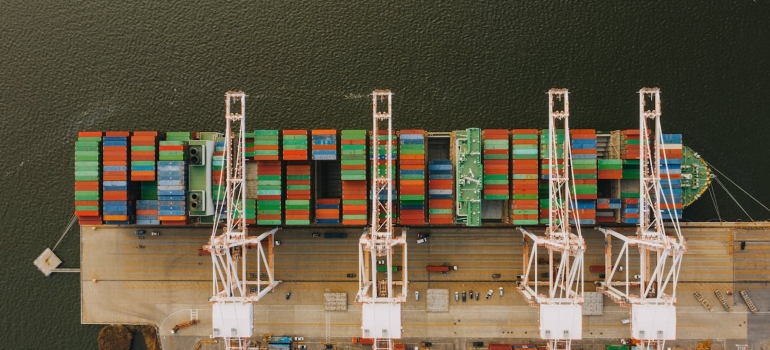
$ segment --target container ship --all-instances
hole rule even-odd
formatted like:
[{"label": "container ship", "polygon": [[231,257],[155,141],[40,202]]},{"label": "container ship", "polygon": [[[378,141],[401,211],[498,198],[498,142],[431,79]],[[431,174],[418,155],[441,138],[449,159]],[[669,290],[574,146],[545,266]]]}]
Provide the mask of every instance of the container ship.
[{"label": "container ship", "polygon": [[[587,347],[629,336],[629,310],[624,303],[604,303],[598,283],[623,282],[613,276],[611,242],[599,227],[610,227],[621,236],[631,236],[640,224],[641,144],[650,136],[639,130],[551,129],[467,129],[442,132],[412,129],[389,132],[362,130],[304,129],[239,131],[231,135],[230,97],[227,93],[228,132],[82,131],[75,144],[75,213],[81,227],[81,322],[85,324],[154,324],[158,335],[149,337],[170,349],[220,339],[231,349],[234,341],[256,341],[257,334],[296,334],[297,349],[335,349],[336,343],[348,347],[350,336],[371,339],[372,304],[367,288],[387,301],[400,321],[392,328],[379,328],[393,347],[434,342],[437,349],[494,349],[498,343],[529,343],[542,327],[531,299],[508,297],[504,290],[526,283],[530,271],[545,279],[560,275],[549,267],[554,262],[528,255],[529,243],[512,235],[512,228],[526,226],[538,232],[546,231],[552,214],[549,176],[559,168],[570,168],[569,221],[585,228],[584,282],[594,282],[598,292],[586,293],[590,320],[580,333]],[[695,296],[678,298],[677,321],[681,330],[676,347],[686,348],[705,333],[736,344],[765,342],[767,337],[750,331],[767,323],[766,318],[748,316],[762,308],[746,301],[749,310],[732,304],[743,312],[715,313],[701,293],[731,291],[751,293],[759,303],[767,301],[767,268],[756,261],[766,262],[767,223],[718,223],[681,223],[692,259],[684,259],[672,290]],[[681,134],[658,134],[654,153],[661,178],[653,199],[660,200],[658,217],[677,227],[683,210],[708,190],[712,176],[708,163],[684,144]],[[366,225],[383,226],[400,225],[402,250],[378,255],[370,237],[354,234]],[[270,230],[223,248],[216,240],[236,232],[223,227],[222,237],[211,231],[234,222]],[[625,248],[625,287],[645,282],[644,255],[630,256]],[[34,262],[48,276],[61,262],[49,249]],[[222,278],[241,275],[241,296],[226,295]],[[226,180],[230,165],[241,169],[231,182],[244,190],[233,196]],[[407,227],[418,229],[414,247],[406,254]],[[371,188],[390,179],[393,186]],[[237,321],[232,315],[254,315]],[[358,306],[348,307],[352,294]],[[261,346],[273,344],[266,335]],[[279,283],[282,293],[271,293]],[[246,254],[258,256],[247,263]],[[231,338],[219,332],[230,329]]]},{"label": "container ship", "polygon": [[[549,130],[527,129],[489,129],[469,128],[448,132],[432,132],[424,130],[400,130],[392,136],[393,188],[393,223],[402,226],[444,226],[546,225],[548,221],[548,170],[551,162],[548,158]],[[196,226],[212,224],[224,215],[215,211],[225,199],[225,135],[219,132],[82,131],[75,144],[75,213],[81,225]],[[244,135],[246,152],[245,173],[247,183],[245,213],[235,213],[251,226],[366,226],[372,209],[371,173],[385,171],[388,135],[364,130],[258,130]],[[580,225],[637,225],[639,213],[639,130],[597,131],[593,129],[572,129],[570,134],[574,180],[576,219]],[[711,170],[697,153],[682,144],[682,134],[664,134],[661,167],[663,195],[673,199],[660,213],[681,218],[682,210],[702,195],[710,184]],[[379,140],[377,150],[370,147],[373,136]],[[556,142],[564,144],[564,134],[562,129]]]}]

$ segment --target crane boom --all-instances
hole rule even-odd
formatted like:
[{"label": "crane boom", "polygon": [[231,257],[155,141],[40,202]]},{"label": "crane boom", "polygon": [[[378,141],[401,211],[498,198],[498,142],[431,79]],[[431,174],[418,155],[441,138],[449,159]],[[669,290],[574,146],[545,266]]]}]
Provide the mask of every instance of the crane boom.
[{"label": "crane boom", "polygon": [[[573,189],[572,159],[569,126],[569,102],[567,89],[551,89],[549,93],[549,141],[548,145],[549,183],[549,222],[545,232],[545,237],[538,236],[522,227],[517,227],[524,235],[524,247],[523,252],[525,269],[522,281],[518,284],[518,290],[532,306],[539,307],[540,321],[540,338],[548,340],[549,350],[563,349],[570,350],[572,339],[582,339],[582,305],[584,301],[584,284],[583,259],[586,246],[580,230],[579,221],[576,211],[570,210],[574,202]],[[538,246],[547,250],[549,265],[547,275],[548,281],[543,283],[548,286],[547,294],[540,294],[537,267]],[[560,125],[564,133],[562,149],[558,147]],[[571,218],[577,224],[574,233],[570,226]],[[555,106],[559,102],[563,102],[562,109]],[[535,243],[530,252],[530,241]]]},{"label": "crane boom", "polygon": [[[392,222],[393,170],[392,92],[388,90],[376,90],[372,93],[373,103],[372,159],[371,225],[364,232],[359,241],[359,290],[356,298],[357,302],[362,303],[362,338],[374,338],[373,349],[393,349],[393,339],[401,339],[401,304],[406,301],[408,279],[406,237],[406,230],[399,236],[395,236]],[[395,281],[393,266],[394,254],[400,246],[402,260],[401,281]],[[386,128],[384,154],[380,154],[380,134],[381,122]],[[384,260],[385,272],[377,272],[377,258]],[[400,294],[394,287],[400,285]],[[386,100],[386,105],[379,104]]]},{"label": "crane boom", "polygon": [[[687,249],[679,224],[677,214],[670,212],[666,215],[672,219],[672,235],[666,232],[663,222],[662,208],[668,211],[673,211],[674,198],[666,196],[661,185],[661,179],[671,180],[668,167],[661,168],[661,164],[667,164],[663,150],[663,136],[660,123],[661,111],[660,92],[658,88],[644,88],[639,91],[640,172],[639,181],[639,223],[635,236],[626,236],[607,228],[597,228],[605,234],[606,259],[610,272],[605,279],[597,284],[597,291],[602,292],[618,304],[631,308],[631,323],[632,337],[640,341],[639,348],[660,350],[664,349],[665,341],[676,339],[676,289],[683,256]],[[639,279],[630,279],[632,267],[629,263],[630,247],[637,247],[639,252],[639,266],[633,270],[638,272]],[[621,240],[623,244],[613,264],[612,243],[613,238]],[[617,272],[622,270],[625,265],[625,278],[614,279]],[[669,186],[667,193],[673,193],[670,181],[666,181]],[[670,293],[665,292],[670,286]]]}]

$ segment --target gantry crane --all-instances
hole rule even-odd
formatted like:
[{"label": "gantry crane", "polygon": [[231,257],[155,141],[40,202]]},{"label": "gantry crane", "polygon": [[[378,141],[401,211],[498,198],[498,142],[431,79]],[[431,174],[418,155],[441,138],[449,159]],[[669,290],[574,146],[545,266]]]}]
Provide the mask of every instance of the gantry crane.
[{"label": "gantry crane", "polygon": [[[586,247],[580,229],[579,218],[571,208],[574,204],[573,189],[572,158],[569,125],[569,102],[567,89],[551,89],[549,93],[549,141],[548,150],[549,172],[549,220],[544,237],[537,236],[524,228],[517,227],[523,234],[524,242],[523,253],[525,270],[523,277],[518,286],[518,291],[524,296],[531,306],[539,307],[540,326],[540,338],[548,340],[548,349],[570,349],[572,339],[582,339],[582,305],[584,301],[584,281],[583,260]],[[547,282],[538,282],[538,247],[546,248],[548,256]],[[559,156],[557,131],[560,126],[564,133],[563,150],[563,158]],[[548,287],[546,294],[541,294],[540,284]],[[570,218],[577,224],[573,232],[570,226]],[[563,104],[563,109],[556,108],[557,100]],[[535,245],[530,248],[530,241]]]},{"label": "gantry crane", "polygon": [[[225,227],[218,233],[221,209],[217,207],[210,243],[203,248],[210,251],[213,266],[212,281],[212,297],[208,300],[212,305],[212,314],[213,338],[223,338],[226,349],[234,349],[244,350],[248,348],[253,334],[253,305],[282,281],[274,281],[272,257],[272,244],[277,228],[265,232],[256,237],[250,237],[245,223],[246,203],[245,160],[246,145],[245,140],[245,93],[230,91],[225,94],[225,116],[226,122],[224,167],[226,179],[225,216]],[[247,273],[247,259],[247,246],[257,247],[257,261],[256,272]],[[268,280],[261,280],[264,272]],[[266,248],[262,246],[263,241],[268,243]]]},{"label": "gantry crane", "polygon": [[[670,178],[667,166],[661,169],[661,157],[665,158],[660,121],[661,111],[660,92],[658,88],[644,88],[639,91],[640,170],[639,189],[639,224],[635,236],[626,236],[610,229],[598,228],[605,236],[605,259],[608,272],[603,282],[597,282],[597,290],[603,293],[622,306],[630,307],[632,337],[640,341],[638,348],[662,350],[666,340],[674,340],[676,336],[676,289],[683,255],[687,248],[675,213],[670,213],[672,235],[667,234],[662,219],[661,211],[663,202],[665,210],[673,210],[674,197],[668,197],[663,194],[660,177]],[[630,249],[636,245],[639,251],[638,278],[630,279],[631,271],[629,259]],[[613,265],[612,246],[612,237],[622,240],[623,244]],[[612,280],[618,271],[625,271],[625,276],[616,281]],[[670,294],[665,293],[670,284]],[[648,123],[652,123],[652,131]],[[669,186],[669,194],[673,192]]]},{"label": "gantry crane", "polygon": [[[393,186],[392,147],[393,136],[392,121],[392,93],[388,90],[376,90],[372,92],[373,104],[372,162],[371,225],[363,233],[359,242],[359,290],[356,298],[357,302],[362,303],[362,337],[374,339],[373,349],[393,349],[393,339],[401,339],[401,303],[406,302],[407,288],[407,253],[406,230],[399,236],[394,236],[392,217]],[[394,281],[393,270],[393,257],[397,247],[401,247],[402,269],[400,282]],[[387,144],[384,156],[378,152],[379,131],[381,123],[387,123]],[[384,259],[385,271],[383,275],[378,276],[377,259]],[[378,169],[379,164],[386,168],[383,174]],[[400,293],[396,293],[396,288],[400,283]],[[383,101],[388,103],[384,106],[378,103]],[[387,200],[381,201],[381,196]]]}]

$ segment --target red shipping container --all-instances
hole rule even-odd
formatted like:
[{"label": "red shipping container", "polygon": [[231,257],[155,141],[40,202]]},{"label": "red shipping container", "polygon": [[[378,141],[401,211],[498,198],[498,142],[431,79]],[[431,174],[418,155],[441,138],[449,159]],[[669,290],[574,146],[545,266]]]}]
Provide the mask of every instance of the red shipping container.
[{"label": "red shipping container", "polygon": [[103,135],[101,131],[81,131],[79,132],[78,133],[78,137],[102,137],[102,135]]}]

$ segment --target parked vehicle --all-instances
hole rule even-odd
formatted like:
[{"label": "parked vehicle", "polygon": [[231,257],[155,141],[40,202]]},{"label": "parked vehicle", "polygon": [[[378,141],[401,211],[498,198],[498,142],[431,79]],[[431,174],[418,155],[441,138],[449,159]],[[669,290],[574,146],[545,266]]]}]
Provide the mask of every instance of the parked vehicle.
[{"label": "parked vehicle", "polygon": [[485,297],[486,299],[490,299],[493,293],[493,290],[491,289],[489,289]]},{"label": "parked vehicle", "polygon": [[342,239],[347,237],[347,234],[345,233],[338,232],[334,232],[332,233],[324,233],[324,238],[331,238]]},{"label": "parked vehicle", "polygon": [[459,301],[459,292],[455,292],[455,301]]},{"label": "parked vehicle", "polygon": [[138,230],[135,230],[135,235],[139,236],[147,234],[146,233],[146,231],[142,229]]},{"label": "parked vehicle", "polygon": [[[376,268],[378,272],[387,272],[387,270],[386,266],[382,265],[378,265],[377,268]],[[394,272],[401,271],[402,267],[400,266],[392,266],[392,272]]]},{"label": "parked vehicle", "polygon": [[604,272],[605,270],[605,266],[603,265],[591,265],[589,268],[590,271],[593,272]]},{"label": "parked vehicle", "polygon": [[462,294],[462,301],[465,302],[466,302],[466,296],[467,298],[466,291],[463,291]]},{"label": "parked vehicle", "polygon": [[373,345],[374,341],[374,339],[370,338],[352,338],[352,342],[355,344],[368,345]]},{"label": "parked vehicle", "polygon": [[286,300],[289,300],[291,298],[292,292],[290,291],[289,290],[286,294]]},{"label": "parked vehicle", "polygon": [[159,236],[161,233],[158,231],[152,231],[151,234],[153,236]]},{"label": "parked vehicle", "polygon": [[428,272],[440,272],[448,275],[451,270],[458,270],[458,266],[451,266],[447,264],[444,264],[440,265],[427,265],[426,269],[427,269]]}]

